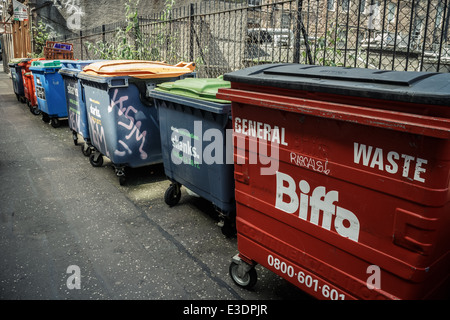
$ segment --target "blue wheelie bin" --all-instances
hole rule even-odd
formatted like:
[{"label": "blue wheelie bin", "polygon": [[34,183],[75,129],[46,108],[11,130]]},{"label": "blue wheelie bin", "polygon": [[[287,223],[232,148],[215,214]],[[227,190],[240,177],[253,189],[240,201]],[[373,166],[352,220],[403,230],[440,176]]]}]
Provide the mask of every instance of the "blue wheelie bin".
[{"label": "blue wheelie bin", "polygon": [[58,72],[61,68],[61,62],[58,60],[39,60],[37,61],[33,61],[30,70],[33,73],[38,107],[42,114],[42,120],[45,122],[50,122],[53,127],[59,127],[61,124],[60,120],[68,117],[66,105],[65,91],[63,78]]},{"label": "blue wheelie bin", "polygon": [[162,150],[165,173],[171,183],[164,196],[165,202],[170,206],[176,205],[180,199],[182,185],[201,197],[211,202],[218,213],[221,220],[222,232],[226,235],[231,235],[235,229],[235,211],[233,150],[227,148],[227,141],[231,147],[231,132],[226,130],[231,128],[231,102],[217,99],[216,94],[219,88],[229,88],[231,83],[220,78],[212,79],[192,78],[162,84],[150,92],[150,96],[154,98],[159,114]]},{"label": "blue wheelie bin", "polygon": [[83,88],[80,79],[76,76],[82,71],[84,67],[92,63],[100,61],[101,60],[61,60],[62,67],[59,71],[64,81],[64,84],[69,127],[73,135],[74,144],[78,146],[78,135],[81,135],[84,141],[81,147],[83,153],[86,157],[90,155],[91,147],[87,114]]},{"label": "blue wheelie bin", "polygon": [[194,64],[182,62],[176,65],[170,65],[163,62],[131,60],[113,60],[93,63],[87,66],[78,75],[84,89],[90,139],[93,149],[89,157],[91,165],[95,167],[103,166],[103,155],[110,159],[122,186],[126,182],[125,167],[137,168],[162,162],[161,146],[158,115],[152,99],[148,97],[148,91],[152,89],[159,83],[175,80],[192,73],[195,68]]}]

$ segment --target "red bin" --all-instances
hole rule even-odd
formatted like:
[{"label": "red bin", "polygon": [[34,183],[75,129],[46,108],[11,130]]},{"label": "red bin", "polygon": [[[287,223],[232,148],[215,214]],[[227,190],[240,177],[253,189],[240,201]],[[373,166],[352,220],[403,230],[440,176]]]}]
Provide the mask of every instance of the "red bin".
[{"label": "red bin", "polygon": [[22,62],[19,66],[22,66],[22,76],[24,84],[24,93],[27,104],[33,114],[38,115],[40,114],[40,110],[38,108],[33,75],[29,68],[32,62],[38,60],[43,60],[46,58],[35,58],[30,60]]},{"label": "red bin", "polygon": [[219,89],[217,98],[232,101],[236,197],[237,207],[238,254],[232,258],[229,274],[238,285],[248,288],[256,283],[255,265],[259,264],[281,276],[314,297],[321,299],[345,300],[350,299],[425,299],[448,298],[450,265],[450,74],[386,71],[352,68],[310,66],[293,64],[273,64],[254,67],[226,74],[223,78],[231,82],[231,89]]}]

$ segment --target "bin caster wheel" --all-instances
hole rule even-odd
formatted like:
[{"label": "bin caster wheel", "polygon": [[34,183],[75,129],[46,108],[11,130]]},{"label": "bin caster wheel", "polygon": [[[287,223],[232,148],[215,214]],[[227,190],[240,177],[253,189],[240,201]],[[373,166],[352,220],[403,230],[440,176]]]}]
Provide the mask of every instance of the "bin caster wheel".
[{"label": "bin caster wheel", "polygon": [[235,224],[232,223],[229,218],[227,218],[222,222],[218,224],[221,226],[221,230],[222,234],[228,238],[230,238],[236,235],[237,233],[236,227]]},{"label": "bin caster wheel", "polygon": [[48,114],[44,113],[42,113],[42,121],[45,121],[43,122],[48,123],[50,120],[50,118]]},{"label": "bin caster wheel", "polygon": [[120,175],[119,178],[119,184],[122,186],[126,184],[126,179],[125,175]]},{"label": "bin caster wheel", "polygon": [[247,265],[243,262],[239,263],[232,261],[229,268],[229,272],[231,277],[235,284],[245,289],[251,289],[256,284],[257,280],[257,273],[254,267]]},{"label": "bin caster wheel", "polygon": [[166,191],[164,197],[164,199],[167,205],[168,205],[171,207],[177,204],[179,201],[181,197],[181,193],[180,186],[179,186],[176,184],[171,184],[167,190]]},{"label": "bin caster wheel", "polygon": [[91,153],[89,157],[90,162],[93,167],[101,167],[103,164],[103,158],[101,154],[97,152],[93,152],[95,153]]},{"label": "bin caster wheel", "polygon": [[83,155],[87,157],[91,155],[91,149],[88,144],[85,143],[81,145],[81,148]]},{"label": "bin caster wheel", "polygon": [[40,115],[41,113],[41,112],[38,108],[37,106],[30,106],[30,112],[35,115]]},{"label": "bin caster wheel", "polygon": [[61,121],[57,118],[52,118],[50,121],[52,127],[55,128],[59,128],[61,125]]}]

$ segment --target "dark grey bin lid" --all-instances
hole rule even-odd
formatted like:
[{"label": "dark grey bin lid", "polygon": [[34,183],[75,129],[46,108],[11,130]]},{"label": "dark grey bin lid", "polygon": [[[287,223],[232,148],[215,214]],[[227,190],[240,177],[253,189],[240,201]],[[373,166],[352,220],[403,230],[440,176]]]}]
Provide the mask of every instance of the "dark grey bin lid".
[{"label": "dark grey bin lid", "polygon": [[450,73],[387,71],[357,68],[337,67],[330,67],[296,64],[270,64],[256,66],[225,74],[223,79],[233,82],[243,83],[261,86],[276,87],[288,89],[369,98],[413,103],[437,105],[450,105]]}]

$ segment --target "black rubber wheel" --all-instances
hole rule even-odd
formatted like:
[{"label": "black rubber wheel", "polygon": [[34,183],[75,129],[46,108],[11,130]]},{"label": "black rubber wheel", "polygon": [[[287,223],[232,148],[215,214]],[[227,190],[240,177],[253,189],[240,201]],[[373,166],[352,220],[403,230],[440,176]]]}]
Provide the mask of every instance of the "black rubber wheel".
[{"label": "black rubber wheel", "polygon": [[41,113],[41,112],[37,106],[30,106],[30,112],[35,115],[40,115]]},{"label": "black rubber wheel", "polygon": [[91,148],[85,143],[81,145],[81,149],[84,156],[88,156],[87,157],[91,155]]},{"label": "black rubber wheel", "polygon": [[121,175],[120,177],[119,175],[119,184],[122,186],[126,184],[126,177],[125,175]]},{"label": "black rubber wheel", "polygon": [[238,263],[237,263],[233,261],[230,265],[229,270],[230,275],[235,284],[245,289],[251,289],[256,284],[257,280],[257,273],[255,269],[256,268],[251,268],[241,279],[238,274],[238,267],[239,267]]},{"label": "black rubber wheel", "polygon": [[171,207],[177,204],[180,200],[181,196],[181,192],[180,188],[172,184],[169,187],[166,191],[164,197],[164,199],[167,205],[168,205]]},{"label": "black rubber wheel", "polygon": [[55,128],[59,128],[61,125],[61,121],[57,118],[52,118],[50,121],[52,127]]},{"label": "black rubber wheel", "polygon": [[224,224],[221,228],[222,234],[229,238],[236,236],[237,232],[235,222],[234,224],[230,218],[227,218],[224,220]]},{"label": "black rubber wheel", "polygon": [[101,167],[103,164],[103,158],[100,154],[97,160],[95,160],[95,152],[93,153],[91,153],[89,157],[90,162],[93,167]]},{"label": "black rubber wheel", "polygon": [[49,118],[48,114],[44,113],[42,113],[42,121],[45,121],[43,122],[48,123],[50,120],[50,116]]}]

